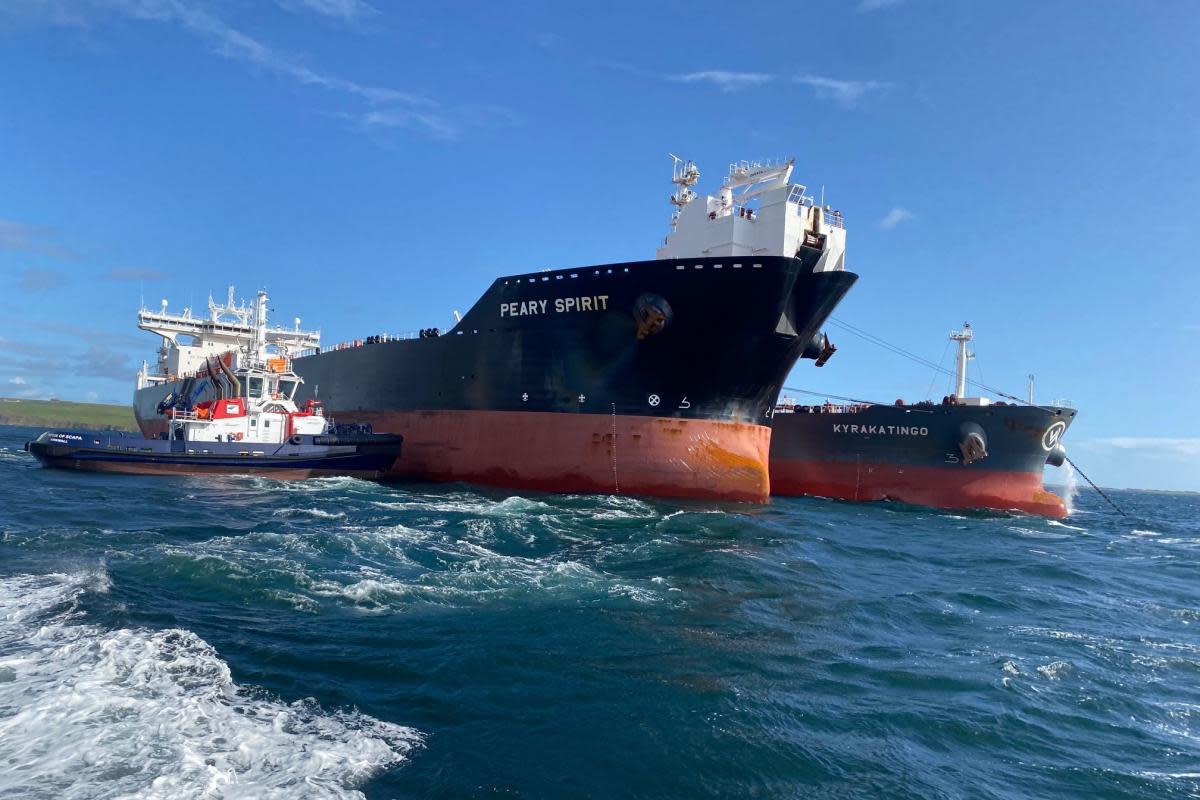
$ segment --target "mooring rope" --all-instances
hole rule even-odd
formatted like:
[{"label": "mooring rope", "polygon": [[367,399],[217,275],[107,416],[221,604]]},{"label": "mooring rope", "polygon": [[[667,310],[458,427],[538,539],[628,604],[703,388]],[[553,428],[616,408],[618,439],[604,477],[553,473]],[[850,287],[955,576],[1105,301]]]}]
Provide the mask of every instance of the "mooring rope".
[{"label": "mooring rope", "polygon": [[1098,494],[1102,497],[1123,517],[1128,515],[1100,488],[1068,457],[1064,456],[1066,461],[1071,465],[1073,469],[1081,475]]}]

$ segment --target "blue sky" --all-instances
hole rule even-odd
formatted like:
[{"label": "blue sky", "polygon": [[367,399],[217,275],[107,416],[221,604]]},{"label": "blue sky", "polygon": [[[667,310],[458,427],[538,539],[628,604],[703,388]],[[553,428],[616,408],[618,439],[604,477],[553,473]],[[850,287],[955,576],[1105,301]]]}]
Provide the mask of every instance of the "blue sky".
[{"label": "blue sky", "polygon": [[[1039,399],[1070,398],[1082,411],[1066,442],[1081,467],[1103,484],[1199,490],[1200,303],[1194,241],[1200,228],[1200,5],[1189,3],[1002,3],[887,0],[835,3],[394,4],[361,0],[7,0],[0,8],[0,395],[128,402],[135,368],[156,343],[133,326],[139,299],[198,307],[231,282],[247,295],[265,285],[281,320],[300,316],[330,343],[376,332],[447,326],[500,273],[652,257],[669,220],[669,151],[697,160],[703,189],[715,188],[732,160],[796,156],[796,179],[819,191],[848,219],[848,263],[862,278],[835,316],[937,362],[950,329],[969,319],[977,331],[973,376],[1022,395],[1026,373],[1037,374]],[[831,326],[840,353],[824,369],[798,366],[789,385],[882,401],[946,394],[947,381],[912,363]]]}]

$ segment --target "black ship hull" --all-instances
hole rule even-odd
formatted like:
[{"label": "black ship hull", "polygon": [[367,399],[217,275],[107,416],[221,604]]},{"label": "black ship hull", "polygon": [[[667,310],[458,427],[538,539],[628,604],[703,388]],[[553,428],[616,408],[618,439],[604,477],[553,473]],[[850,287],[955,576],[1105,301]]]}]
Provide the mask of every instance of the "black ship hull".
[{"label": "black ship hull", "polygon": [[[440,336],[373,342],[295,359],[293,369],[305,379],[298,400],[316,396],[337,420],[372,423],[374,430],[403,434],[406,457],[395,465],[398,475],[412,479],[461,480],[514,488],[764,501],[768,496],[769,418],[786,375],[819,334],[819,329],[858,276],[842,271],[812,272],[821,251],[804,248],[798,257],[711,258],[628,263],[554,271],[498,279],[454,329]],[[155,429],[154,404],[171,388],[166,385],[136,400],[139,421],[148,433]]]},{"label": "black ship hull", "polygon": [[908,406],[802,407],[775,414],[770,454],[772,492],[777,495],[810,495],[854,501],[889,500],[939,508],[1013,510],[1058,518],[1067,515],[1063,499],[1043,487],[1043,465],[1063,458],[1060,440],[1077,413],[1070,408],[1002,405],[975,406],[945,404]]}]

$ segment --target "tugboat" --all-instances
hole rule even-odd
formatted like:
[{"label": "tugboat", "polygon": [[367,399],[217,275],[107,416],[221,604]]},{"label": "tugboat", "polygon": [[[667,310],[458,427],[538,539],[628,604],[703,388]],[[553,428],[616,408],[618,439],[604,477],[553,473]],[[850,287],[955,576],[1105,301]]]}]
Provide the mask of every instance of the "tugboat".
[{"label": "tugboat", "polygon": [[[335,425],[325,414],[320,400],[308,399],[301,408],[294,399],[303,379],[292,370],[288,356],[270,352],[264,323],[253,326],[253,343],[238,351],[204,356],[203,367],[182,378],[175,389],[159,402],[155,411],[166,427],[157,438],[144,438],[117,433],[58,430],[46,432],[24,446],[47,467],[133,474],[258,474],[278,478],[304,478],[318,476],[350,476],[377,480],[390,472],[401,452],[402,436],[373,433],[368,425]],[[265,323],[266,292],[259,292],[257,319]],[[203,394],[211,398],[193,404],[194,399]]]},{"label": "tugboat", "polygon": [[1028,405],[967,396],[967,344],[974,336],[969,324],[949,336],[957,344],[956,391],[937,404],[923,401],[909,406],[898,400],[894,405],[868,403],[803,405],[784,400],[777,405],[773,419],[770,462],[772,494],[779,495],[809,495],[853,501],[893,501],[945,509],[1010,510],[1056,518],[1068,515],[1063,499],[1043,487],[1043,465],[1061,466],[1067,458],[1061,439],[1077,414],[1076,410],[1060,403],[1048,406],[1034,405],[1031,393]]}]

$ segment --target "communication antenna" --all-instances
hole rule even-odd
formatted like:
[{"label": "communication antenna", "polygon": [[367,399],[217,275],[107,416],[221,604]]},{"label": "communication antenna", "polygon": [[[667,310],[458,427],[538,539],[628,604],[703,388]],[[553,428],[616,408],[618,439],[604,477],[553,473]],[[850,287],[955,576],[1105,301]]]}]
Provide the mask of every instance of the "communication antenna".
[{"label": "communication antenna", "polygon": [[696,199],[696,193],[690,188],[698,182],[700,174],[697,166],[690,160],[686,161],[673,154],[668,154],[673,160],[673,175],[672,180],[679,188],[671,197],[672,204],[681,208]]},{"label": "communication antenna", "polygon": [[1028,404],[1032,406],[1034,403],[1034,392],[1035,378],[1034,374],[1028,374]]},{"label": "communication antenna", "polygon": [[975,357],[973,353],[969,353],[967,349],[967,343],[973,339],[973,331],[969,323],[965,323],[962,331],[952,331],[949,338],[958,344],[958,350],[956,366],[956,390],[955,395],[960,399],[966,396],[967,374],[967,362]]}]

